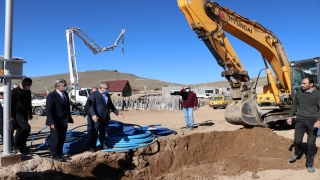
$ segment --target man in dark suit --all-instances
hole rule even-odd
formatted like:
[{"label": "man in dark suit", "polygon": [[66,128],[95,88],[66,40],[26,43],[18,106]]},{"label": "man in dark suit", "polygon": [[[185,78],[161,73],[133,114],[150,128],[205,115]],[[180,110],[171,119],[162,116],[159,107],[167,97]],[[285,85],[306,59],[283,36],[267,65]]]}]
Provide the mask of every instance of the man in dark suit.
[{"label": "man in dark suit", "polygon": [[[92,127],[91,123],[92,119],[91,118],[89,108],[89,98],[88,98],[84,107],[84,110],[83,111],[87,114],[84,114],[84,117],[88,116],[87,117],[87,133],[90,134]],[[96,87],[92,87],[91,92],[91,93],[96,91],[99,89]]]},{"label": "man in dark suit", "polygon": [[98,132],[99,130],[99,137],[100,143],[103,149],[107,148],[106,143],[105,145],[106,134],[105,130],[108,125],[110,118],[110,112],[111,110],[114,114],[123,116],[123,114],[116,109],[111,100],[111,98],[108,92],[109,92],[109,85],[107,82],[104,82],[100,83],[98,88],[99,90],[91,93],[89,97],[89,106],[90,114],[92,118],[92,128],[90,136],[90,142],[91,150],[90,148],[91,153],[96,151],[96,147]]},{"label": "man in dark suit", "polygon": [[67,93],[68,87],[66,81],[62,79],[55,80],[55,88],[57,89],[49,93],[46,99],[46,115],[47,119],[46,121],[46,125],[50,126],[50,152],[52,159],[60,162],[64,162],[70,158],[63,156],[63,146],[65,142],[66,136],[66,132],[68,127],[68,123],[74,123],[70,113],[70,109],[69,98]]}]

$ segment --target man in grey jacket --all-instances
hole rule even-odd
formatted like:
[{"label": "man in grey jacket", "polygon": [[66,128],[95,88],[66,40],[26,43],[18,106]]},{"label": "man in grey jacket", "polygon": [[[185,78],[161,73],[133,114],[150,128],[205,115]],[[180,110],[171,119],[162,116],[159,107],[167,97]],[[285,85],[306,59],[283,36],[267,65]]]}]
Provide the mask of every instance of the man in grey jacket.
[{"label": "man in grey jacket", "polygon": [[308,169],[308,172],[312,173],[316,171],[313,166],[315,153],[316,153],[316,143],[317,131],[320,126],[320,116],[319,112],[320,106],[320,91],[314,90],[314,80],[310,78],[304,78],[302,81],[301,90],[298,91],[292,105],[291,109],[289,113],[289,117],[286,122],[291,125],[292,123],[292,118],[296,113],[295,133],[294,138],[294,142],[295,152],[291,156],[289,162],[295,162],[298,157],[302,155],[301,146],[304,134],[307,133],[308,136],[307,141],[308,151],[306,157],[306,165]]}]

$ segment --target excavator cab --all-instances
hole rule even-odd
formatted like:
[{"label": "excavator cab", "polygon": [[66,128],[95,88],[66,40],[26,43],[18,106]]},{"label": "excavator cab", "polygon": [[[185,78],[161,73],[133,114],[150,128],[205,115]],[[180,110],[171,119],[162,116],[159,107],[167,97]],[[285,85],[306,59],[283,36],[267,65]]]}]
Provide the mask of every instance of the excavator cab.
[{"label": "excavator cab", "polygon": [[293,61],[290,63],[291,71],[292,92],[294,98],[296,91],[300,88],[302,79],[306,78],[310,78],[314,79],[315,83],[316,86],[319,87],[320,81],[319,83],[320,69],[319,57],[316,57],[312,59],[301,60],[297,61]]}]

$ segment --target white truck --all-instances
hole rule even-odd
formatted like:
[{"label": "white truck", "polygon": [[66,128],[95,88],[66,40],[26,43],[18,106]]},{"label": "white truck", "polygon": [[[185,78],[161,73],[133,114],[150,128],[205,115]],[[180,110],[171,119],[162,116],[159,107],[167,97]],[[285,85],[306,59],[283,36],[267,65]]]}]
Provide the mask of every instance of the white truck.
[{"label": "white truck", "polygon": [[83,40],[86,46],[95,54],[106,51],[110,51],[117,47],[120,40],[122,39],[122,55],[124,51],[124,37],[125,29],[123,29],[119,36],[116,40],[114,44],[111,46],[105,47],[101,47],[94,41],[89,37],[78,27],[73,27],[71,28],[67,28],[66,30],[66,34],[68,53],[68,57],[70,77],[71,87],[70,91],[68,93],[69,95],[71,111],[81,113],[83,110],[84,106],[91,91],[91,88],[82,88],[78,86],[79,79],[78,76],[78,71],[76,61],[76,55],[74,43],[74,34],[76,34],[79,38]]},{"label": "white truck", "polygon": [[[40,96],[36,94],[32,94],[32,111],[34,115],[38,115],[41,116],[45,115],[46,105],[46,99],[42,96]],[[18,86],[17,84],[13,84],[11,88],[12,89]],[[0,87],[0,92],[3,92],[3,86]]]},{"label": "white truck", "polygon": [[71,104],[71,111],[80,113],[81,112],[82,112],[86,103],[87,99],[88,98],[91,91],[91,88],[80,88],[78,89],[72,90],[68,93],[70,98]]},{"label": "white truck", "polygon": [[41,116],[45,115],[46,105],[46,100],[45,98],[43,99],[32,99],[32,110],[33,114],[40,116]]}]

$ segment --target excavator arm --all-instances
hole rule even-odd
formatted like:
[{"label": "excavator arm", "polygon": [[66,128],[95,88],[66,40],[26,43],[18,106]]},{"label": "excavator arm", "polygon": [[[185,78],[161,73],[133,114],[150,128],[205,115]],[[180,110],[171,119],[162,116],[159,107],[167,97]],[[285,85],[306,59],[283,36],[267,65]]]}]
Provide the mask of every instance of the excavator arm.
[{"label": "excavator arm", "polygon": [[[178,0],[178,5],[185,16],[191,28],[206,45],[217,61],[219,65],[223,68],[222,76],[226,78],[229,82],[231,87],[231,98],[227,107],[225,117],[228,122],[234,124],[254,126],[257,125],[266,125],[265,117],[258,111],[257,107],[254,83],[243,66],[240,60],[233,49],[224,32],[227,32],[256,49],[261,53],[265,66],[266,71],[270,84],[269,89],[273,94],[277,104],[283,107],[288,106],[291,102],[291,93],[290,70],[288,58],[280,41],[273,32],[267,29],[255,21],[252,21],[212,1],[200,0]],[[268,65],[270,65],[277,78],[278,82],[274,80],[271,70]],[[280,114],[272,114],[278,117]]]}]

